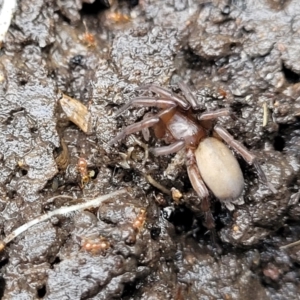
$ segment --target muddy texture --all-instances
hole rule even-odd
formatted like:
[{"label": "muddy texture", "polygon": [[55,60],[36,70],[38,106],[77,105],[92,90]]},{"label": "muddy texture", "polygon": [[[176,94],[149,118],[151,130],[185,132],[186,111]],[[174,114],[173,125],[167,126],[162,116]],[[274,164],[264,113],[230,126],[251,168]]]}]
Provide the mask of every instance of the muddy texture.
[{"label": "muddy texture", "polygon": [[[300,130],[300,57],[300,6],[297,0],[281,1],[262,0],[234,1],[159,0],[121,1],[24,0],[19,2],[0,54],[0,215],[1,237],[6,236],[13,230],[47,211],[77,203],[125,187],[129,189],[128,195],[106,201],[99,209],[58,216],[31,228],[11,242],[1,254],[0,295],[2,299],[212,299],[298,299],[300,292],[300,245],[283,250],[279,247],[300,239],[299,176]],[[238,118],[220,118],[219,123],[256,155],[268,179],[278,191],[274,194],[259,180],[255,168],[248,165],[237,155],[245,179],[244,204],[236,206],[232,212],[211,195],[211,208],[216,224],[215,232],[207,233],[199,207],[201,202],[191,187],[186,171],[184,151],[164,157],[145,157],[145,142],[141,132],[127,137],[111,148],[107,143],[124,127],[141,120],[145,114],[156,109],[142,108],[129,109],[116,119],[113,114],[116,109],[136,95],[142,94],[137,88],[152,81],[180,93],[175,84],[181,79],[190,86],[199,104],[199,111],[230,107]],[[67,119],[58,105],[61,92],[82,102],[91,114],[91,130],[86,135]],[[146,174],[168,189],[174,187],[182,193],[182,199],[177,202],[149,183]],[[83,184],[77,166],[79,158],[86,161],[89,180]],[[164,145],[151,134],[148,147]],[[61,197],[51,198],[60,195],[72,196],[74,200]],[[269,118],[263,127],[264,116],[267,112]],[[91,250],[91,244],[99,247]]]}]

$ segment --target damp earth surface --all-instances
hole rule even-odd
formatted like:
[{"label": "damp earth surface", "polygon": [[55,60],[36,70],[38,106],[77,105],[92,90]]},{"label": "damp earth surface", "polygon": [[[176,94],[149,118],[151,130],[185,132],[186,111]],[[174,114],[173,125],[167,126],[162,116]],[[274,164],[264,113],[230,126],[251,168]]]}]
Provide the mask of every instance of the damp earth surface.
[{"label": "damp earth surface", "polygon": [[[2,239],[18,227],[50,210],[84,201],[126,187],[129,194],[105,201],[99,208],[56,217],[30,228],[11,242],[1,254],[0,299],[175,299],[298,299],[300,292],[300,246],[279,248],[300,239],[299,173],[300,143],[300,6],[297,0],[280,1],[270,0],[229,1],[163,0],[102,0],[62,1],[20,0],[0,51],[0,225]],[[136,88],[152,82],[179,92],[176,84],[180,79],[189,85],[201,107],[201,111],[230,107],[237,118],[221,117],[219,123],[256,155],[268,179],[277,190],[274,194],[259,180],[254,169],[237,156],[245,178],[244,203],[230,211],[211,195],[211,207],[216,225],[215,232],[208,232],[202,223],[199,201],[188,180],[183,153],[161,157],[146,156],[146,148],[164,144],[152,137],[147,143],[140,133],[127,137],[112,148],[107,144],[122,128],[142,119],[149,108],[131,108],[115,119],[113,111],[140,93]],[[65,116],[59,104],[62,92],[86,105],[91,117],[89,131],[84,133]],[[88,180],[83,182],[77,166],[79,158],[86,161]],[[176,188],[183,197],[174,199],[166,192]],[[161,185],[164,189],[157,188],[153,182]],[[71,196],[73,201],[61,196]]]}]

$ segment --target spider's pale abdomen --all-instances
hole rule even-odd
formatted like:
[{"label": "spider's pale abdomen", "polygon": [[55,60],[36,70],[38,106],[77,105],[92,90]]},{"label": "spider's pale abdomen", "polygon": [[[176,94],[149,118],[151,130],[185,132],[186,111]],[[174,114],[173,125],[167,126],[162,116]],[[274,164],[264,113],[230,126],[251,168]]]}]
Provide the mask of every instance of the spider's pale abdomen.
[{"label": "spider's pale abdomen", "polygon": [[217,139],[212,137],[209,137],[202,140],[195,152],[198,168],[205,183],[217,198],[222,201],[237,199],[242,193],[244,186],[244,180],[242,172],[236,159],[232,153],[226,145]]}]

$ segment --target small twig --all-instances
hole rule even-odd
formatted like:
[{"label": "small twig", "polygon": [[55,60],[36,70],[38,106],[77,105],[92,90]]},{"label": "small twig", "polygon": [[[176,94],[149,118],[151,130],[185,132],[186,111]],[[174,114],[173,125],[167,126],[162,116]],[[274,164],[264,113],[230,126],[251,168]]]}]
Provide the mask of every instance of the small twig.
[{"label": "small twig", "polygon": [[150,175],[148,174],[149,175],[145,175],[145,177],[149,183],[164,193],[170,196],[171,196],[171,191],[166,188],[158,182]]},{"label": "small twig", "polygon": [[261,126],[265,127],[267,125],[269,117],[269,113],[268,109],[267,104],[265,101],[263,104],[263,125]]},{"label": "small twig", "polygon": [[17,1],[15,0],[4,0],[2,6],[2,8],[0,14],[0,47],[11,23],[11,20],[15,11],[17,5]]},{"label": "small twig", "polygon": [[32,220],[16,229],[2,240],[1,242],[0,240],[0,251],[2,251],[9,242],[10,242],[16,237],[31,227],[39,223],[47,220],[54,216],[60,215],[64,215],[74,211],[88,209],[86,208],[97,207],[102,203],[108,199],[118,196],[127,192],[126,188],[121,190],[105,195],[96,198],[88,201],[87,202],[67,207],[62,207],[58,209],[51,211]]},{"label": "small twig", "polygon": [[64,198],[73,200],[75,199],[71,196],[67,195],[58,195],[53,197],[52,197],[46,200],[46,203],[50,203],[54,201],[53,200],[60,198]]},{"label": "small twig", "polygon": [[149,156],[148,144],[146,144],[137,139],[136,137],[132,136],[131,137],[132,140],[134,145],[137,145],[144,149],[145,153],[144,156],[143,163],[141,164],[145,165],[145,163],[146,163]]},{"label": "small twig", "polygon": [[279,247],[281,250],[290,248],[295,246],[300,245],[300,240],[297,241],[292,243]]}]

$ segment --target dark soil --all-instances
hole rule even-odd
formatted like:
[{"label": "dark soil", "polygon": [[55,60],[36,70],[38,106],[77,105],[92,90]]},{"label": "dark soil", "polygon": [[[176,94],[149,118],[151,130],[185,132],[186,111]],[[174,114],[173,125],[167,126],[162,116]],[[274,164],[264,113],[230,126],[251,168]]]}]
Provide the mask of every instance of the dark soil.
[{"label": "dark soil", "polygon": [[[3,299],[144,299],[202,299],[273,299],[300,299],[300,245],[283,250],[279,248],[300,239],[299,173],[300,139],[300,5],[298,0],[277,1],[273,0],[222,0],[208,1],[186,0],[81,0],[23,0],[19,3],[0,53],[0,225],[2,238],[23,224],[53,209],[73,204],[126,187],[130,189],[130,195],[107,201],[97,210],[78,212],[74,215],[61,216],[33,227],[12,241],[1,254],[0,294]],[[256,155],[268,179],[278,191],[274,194],[259,180],[255,169],[238,157],[245,179],[244,204],[236,206],[232,213],[211,194],[211,207],[216,225],[215,233],[209,231],[202,225],[203,217],[192,208],[199,202],[190,184],[181,154],[159,157],[150,156],[144,164],[144,149],[129,136],[113,147],[106,145],[122,128],[142,119],[148,108],[130,109],[115,120],[112,112],[138,93],[137,87],[153,82],[168,88],[175,87],[179,79],[191,87],[203,110],[231,107],[238,119],[221,118],[219,123]],[[86,134],[68,120],[58,105],[61,92],[82,102],[91,113],[91,130]],[[147,174],[168,189],[175,187],[183,194],[184,201],[179,205],[146,181]],[[82,185],[77,166],[79,158],[86,159],[88,171],[95,171],[90,181]],[[89,251],[86,241],[94,243],[104,240],[108,246],[98,251]],[[146,209],[145,222],[138,230],[134,228],[134,221],[143,214]],[[264,105],[270,115],[267,124],[263,127]],[[162,142],[151,138],[148,145],[157,147]],[[65,164],[57,160],[63,150],[66,157]],[[61,195],[73,196],[74,201],[64,198],[48,199]],[[146,143],[139,132],[134,138]]]}]

